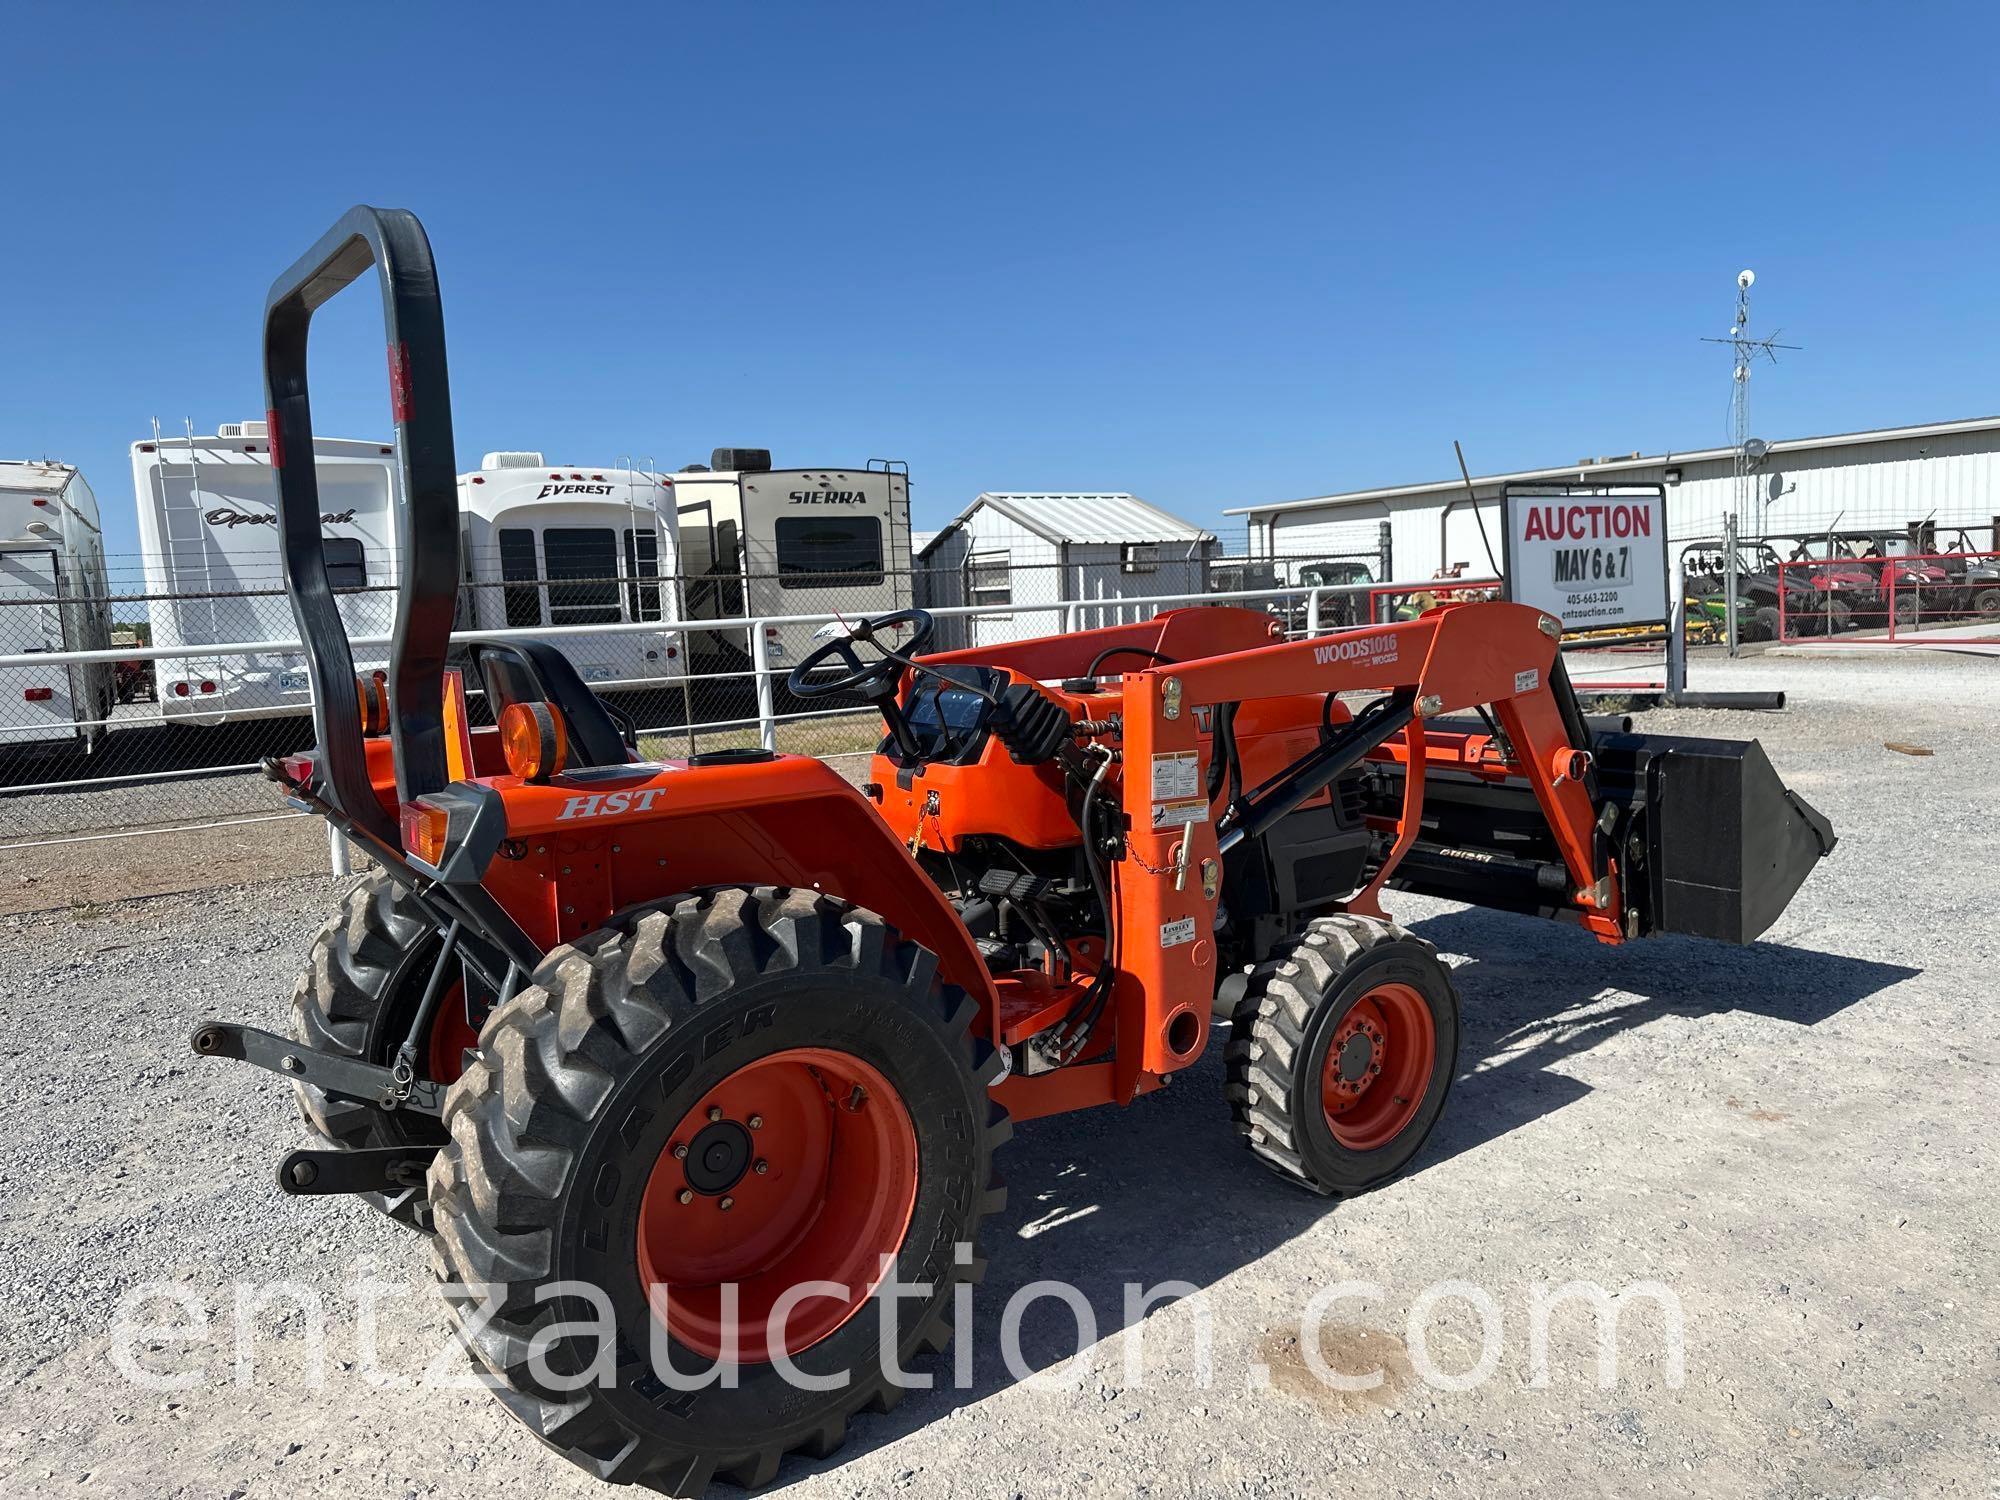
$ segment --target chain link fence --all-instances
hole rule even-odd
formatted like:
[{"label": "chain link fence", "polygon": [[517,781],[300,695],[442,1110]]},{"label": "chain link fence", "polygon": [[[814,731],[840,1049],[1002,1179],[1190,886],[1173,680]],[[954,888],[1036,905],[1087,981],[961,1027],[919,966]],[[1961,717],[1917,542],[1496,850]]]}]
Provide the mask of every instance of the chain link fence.
[{"label": "chain link fence", "polygon": [[[1407,610],[1421,591],[1404,585],[1393,606],[1370,599],[1378,558],[1175,559],[1129,574],[1082,570],[1057,556],[1010,555],[1005,577],[970,567],[918,569],[902,576],[802,575],[754,565],[731,575],[667,576],[641,567],[587,576],[526,576],[464,586],[458,609],[460,631],[484,638],[533,637],[554,641],[589,684],[636,724],[642,754],[661,758],[750,743],[833,759],[868,755],[879,737],[878,719],[855,700],[798,699],[784,679],[815,647],[823,627],[918,604],[938,616],[937,650],[1147,619],[1160,609],[1207,601],[1265,609],[1292,635],[1347,627]],[[236,572],[229,588],[176,592],[145,589],[142,560],[116,559],[103,594],[0,581],[0,848],[217,825],[283,815],[260,762],[312,744],[311,684],[280,578]],[[360,581],[335,590],[360,672],[386,667],[397,596],[393,585]],[[83,617],[108,621],[110,649],[74,650]],[[813,606],[756,614],[745,606],[782,604],[809,599]],[[476,723],[485,710],[475,683],[468,705]]]}]

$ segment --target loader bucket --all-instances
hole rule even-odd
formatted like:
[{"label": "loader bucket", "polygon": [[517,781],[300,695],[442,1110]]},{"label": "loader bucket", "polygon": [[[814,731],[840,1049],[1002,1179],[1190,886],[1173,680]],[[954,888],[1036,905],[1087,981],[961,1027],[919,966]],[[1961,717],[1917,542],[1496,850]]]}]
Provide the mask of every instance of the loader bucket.
[{"label": "loader bucket", "polygon": [[1637,815],[1626,824],[1626,865],[1640,865],[1628,887],[1643,880],[1642,922],[1649,933],[1673,932],[1744,944],[1755,940],[1778,918],[1820,858],[1831,852],[1837,840],[1826,818],[1783,784],[1758,742],[1614,733],[1596,737],[1597,769],[1606,794],[1619,801],[1621,790]]},{"label": "loader bucket", "polygon": [[[1827,819],[1783,784],[1758,742],[1598,731],[1591,736],[1596,794],[1617,811],[1606,852],[1615,855],[1623,872],[1630,937],[1674,932],[1737,943],[1751,943],[1774,923],[1816,864],[1837,842]],[[1532,791],[1521,781],[1496,783],[1445,770],[1427,777],[1423,834],[1399,867],[1392,884],[1457,901],[1562,920],[1577,918],[1570,880]],[[1368,811],[1391,818],[1401,806],[1402,770],[1398,765],[1372,765],[1363,787]],[[1440,728],[1477,729],[1466,721],[1440,721]]]}]

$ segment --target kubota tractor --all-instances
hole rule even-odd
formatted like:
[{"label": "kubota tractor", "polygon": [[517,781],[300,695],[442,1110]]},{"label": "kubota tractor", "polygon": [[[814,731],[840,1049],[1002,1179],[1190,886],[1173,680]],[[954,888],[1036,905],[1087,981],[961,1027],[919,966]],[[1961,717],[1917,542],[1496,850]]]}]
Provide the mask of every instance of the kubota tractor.
[{"label": "kubota tractor", "polygon": [[[1196,1065],[1223,1029],[1228,1113],[1252,1154],[1292,1184],[1331,1195],[1376,1188],[1409,1166],[1445,1104],[1459,1056],[1458,998],[1432,947],[1388,920],[1378,898],[1391,885],[1571,923],[1606,943],[1677,931],[1743,943],[1764,930],[1834,839],[1823,818],[1783,788],[1756,744],[1601,732],[1580,712],[1558,656],[1559,621],[1510,602],[1443,605],[1412,620],[1287,642],[1265,612],[1194,607],[1134,625],[933,656],[922,611],[863,621],[795,668],[796,694],[858,693],[880,710],[887,732],[862,787],[813,759],[752,749],[647,761],[561,653],[515,633],[462,642],[495,724],[474,728],[446,658],[460,567],[443,321],[429,244],[412,215],[353,210],[273,287],[266,314],[266,374],[286,576],[316,690],[318,747],[269,767],[295,802],[327,818],[376,864],[315,943],[287,1036],[213,1021],[193,1044],[292,1079],[317,1144],[280,1163],[291,1194],[358,1193],[432,1236],[438,1278],[465,1340],[507,1407],[550,1445],[603,1478],[695,1494],[716,1478],[762,1484],[789,1451],[829,1454],[853,1413],[897,1399],[896,1371],[945,1344],[956,1286],[979,1277],[981,1223],[1003,1205],[993,1164],[1015,1121],[1140,1100]],[[402,495],[401,579],[389,673],[358,681],[323,559],[305,363],[312,312],[373,265],[382,284]]]}]

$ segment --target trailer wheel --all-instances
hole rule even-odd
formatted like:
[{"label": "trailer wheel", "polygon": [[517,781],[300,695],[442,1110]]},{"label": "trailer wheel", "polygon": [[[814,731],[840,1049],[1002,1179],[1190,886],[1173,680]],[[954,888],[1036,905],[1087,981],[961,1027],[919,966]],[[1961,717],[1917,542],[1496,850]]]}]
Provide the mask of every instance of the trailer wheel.
[{"label": "trailer wheel", "polygon": [[[435,1265],[455,1324],[504,1405],[551,1447],[600,1478],[691,1496],[719,1477],[748,1487],[768,1483],[790,1451],[823,1457],[839,1446],[854,1412],[889,1409],[902,1393],[888,1372],[950,1342],[955,1285],[979,1279],[979,1224],[1005,1202],[992,1161],[1010,1126],[987,1092],[1002,1060],[972,1029],[976,1003],[937,978],[936,957],[871,914],[809,890],[719,888],[636,909],[544,960],[531,986],[489,1017],[479,1057],[447,1095],[449,1144],[431,1167]],[[733,1382],[700,1379],[734,1345]]]},{"label": "trailer wheel", "polygon": [[1354,1195],[1381,1185],[1409,1165],[1441,1113],[1455,1070],[1458,1041],[1458,997],[1433,947],[1389,923],[1346,913],[1319,918],[1257,970],[1235,1013],[1227,1053],[1228,1091],[1237,1128],[1254,1154],[1280,1174],[1323,1194]]},{"label": "trailer wheel", "polygon": [[[408,1032],[442,940],[432,923],[385,874],[378,871],[358,882],[344,897],[341,911],[318,933],[293,994],[291,1035],[308,1048],[388,1064]],[[329,1146],[345,1149],[443,1143],[446,1133],[436,1119],[327,1095],[310,1085],[294,1085],[299,1108],[310,1130]],[[462,1071],[462,1049],[476,1045],[476,1036],[465,1020],[462,994],[455,990],[443,997],[420,1070],[425,1077],[448,1084]],[[390,1194],[363,1194],[367,1201],[407,1227],[429,1228],[429,1207],[425,1193],[413,1188]]]}]

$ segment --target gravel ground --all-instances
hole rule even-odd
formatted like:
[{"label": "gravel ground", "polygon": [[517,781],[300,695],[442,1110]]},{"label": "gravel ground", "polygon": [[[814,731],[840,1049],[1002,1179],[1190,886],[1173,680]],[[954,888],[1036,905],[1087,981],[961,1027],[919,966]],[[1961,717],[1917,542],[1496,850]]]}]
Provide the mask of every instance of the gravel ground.
[{"label": "gravel ground", "polygon": [[[1417,1172],[1376,1194],[1336,1206],[1296,1194],[1256,1168],[1227,1130],[1218,1056],[1141,1106],[1022,1126],[1004,1159],[1012,1194],[977,1301],[971,1388],[915,1393],[891,1416],[861,1419],[834,1461],[786,1464],[778,1487],[807,1495],[999,1495],[1430,1494],[1991,1495],[2000,1476],[2000,1360],[1992,1110],[1996,795],[1991,744],[2000,677],[1985,661],[1764,659],[1701,668],[1697,686],[1785,686],[1786,714],[1654,713],[1646,728],[1761,737],[1791,784],[1832,818],[1843,840],[1765,942],[1743,951],[1676,939],[1605,949],[1565,929],[1403,897],[1392,904],[1456,964],[1467,1021],[1460,1082]],[[272,1023],[339,883],[323,875],[0,918],[0,987],[6,994],[0,1164],[0,1489],[10,1496],[584,1496],[604,1491],[540,1448],[483,1393],[412,1382],[445,1340],[416,1239],[354,1204],[283,1199],[269,1181],[276,1156],[303,1138],[282,1085],[185,1051],[193,1023],[212,1014]],[[1598,1387],[1591,1321],[1575,1306],[1553,1317],[1547,1384],[1532,1383],[1531,1287],[1574,1280],[1660,1283],[1679,1301],[1685,1370],[1665,1358],[1667,1316],[1638,1301],[1620,1326],[1617,1384]],[[198,1372],[184,1390],[140,1389],[117,1371],[109,1325],[120,1294],[148,1280],[173,1283],[207,1313],[207,1336],[137,1345],[144,1368]],[[1082,1361],[1068,1313],[1046,1301],[1025,1322],[1026,1382],[1003,1367],[996,1325],[1010,1293],[1044,1276],[1080,1287],[1099,1327]],[[1471,1305],[1446,1300],[1407,1332],[1426,1286],[1472,1282],[1498,1307],[1497,1365],[1483,1384],[1448,1390],[1420,1373],[1424,1349],[1447,1377],[1475,1365],[1482,1337]],[[1335,1392],[1311,1375],[1298,1333],[1308,1298],[1345,1280],[1377,1283],[1372,1295],[1340,1302],[1319,1338],[1334,1368],[1385,1373],[1373,1391]],[[289,1280],[326,1308],[325,1381],[314,1385],[310,1320],[281,1294],[236,1337],[233,1286]],[[1132,1323],[1123,1287],[1171,1278],[1203,1294]],[[369,1343],[355,1287],[368,1275],[387,1283]],[[1204,1309],[1214,1328],[1210,1379],[1199,1378]],[[1125,1366],[1143,1332],[1143,1381]]]}]

